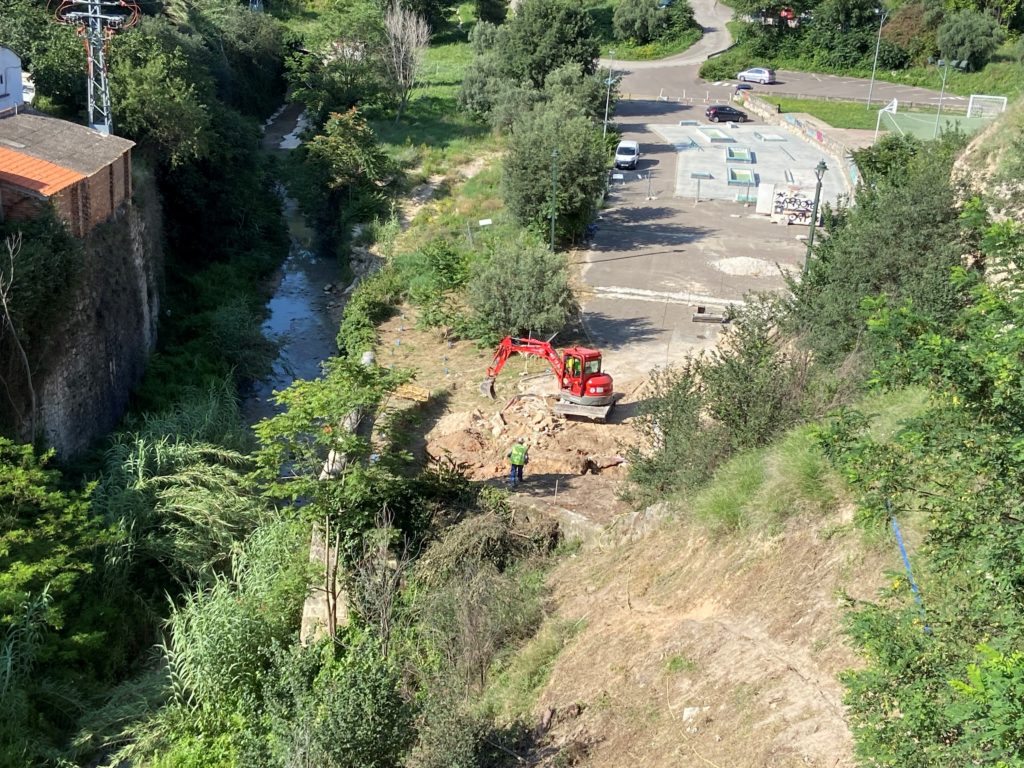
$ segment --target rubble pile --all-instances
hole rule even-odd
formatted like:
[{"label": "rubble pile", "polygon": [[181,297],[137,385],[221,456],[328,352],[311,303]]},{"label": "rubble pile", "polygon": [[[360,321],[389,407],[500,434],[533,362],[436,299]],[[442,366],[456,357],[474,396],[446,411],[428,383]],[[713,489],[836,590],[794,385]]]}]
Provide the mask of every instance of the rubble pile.
[{"label": "rubble pile", "polygon": [[581,475],[591,471],[595,472],[619,465],[624,461],[600,434],[601,425],[572,421],[552,413],[551,408],[557,398],[534,395],[517,395],[489,415],[479,407],[471,411],[445,414],[429,433],[426,447],[427,455],[434,459],[449,457],[465,466],[471,479],[483,480],[504,475],[507,471],[507,454],[511,445],[519,438],[525,438],[529,447],[530,473],[536,475]]}]

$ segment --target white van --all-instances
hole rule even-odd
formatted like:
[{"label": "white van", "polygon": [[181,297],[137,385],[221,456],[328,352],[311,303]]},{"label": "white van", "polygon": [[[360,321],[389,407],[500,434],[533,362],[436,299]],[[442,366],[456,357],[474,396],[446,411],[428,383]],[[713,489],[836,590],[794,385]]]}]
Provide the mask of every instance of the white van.
[{"label": "white van", "polygon": [[623,140],[618,145],[615,154],[614,167],[617,169],[624,169],[635,170],[637,166],[637,162],[640,155],[640,150],[638,142],[630,140]]}]

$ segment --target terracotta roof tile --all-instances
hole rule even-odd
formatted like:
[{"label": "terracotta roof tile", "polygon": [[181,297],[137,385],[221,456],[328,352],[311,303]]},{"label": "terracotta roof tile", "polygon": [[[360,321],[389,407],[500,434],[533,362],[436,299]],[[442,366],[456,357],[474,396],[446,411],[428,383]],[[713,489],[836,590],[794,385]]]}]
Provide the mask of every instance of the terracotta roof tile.
[{"label": "terracotta roof tile", "polygon": [[50,196],[71,185],[85,178],[83,174],[37,158],[8,149],[0,147],[0,181],[46,196]]}]

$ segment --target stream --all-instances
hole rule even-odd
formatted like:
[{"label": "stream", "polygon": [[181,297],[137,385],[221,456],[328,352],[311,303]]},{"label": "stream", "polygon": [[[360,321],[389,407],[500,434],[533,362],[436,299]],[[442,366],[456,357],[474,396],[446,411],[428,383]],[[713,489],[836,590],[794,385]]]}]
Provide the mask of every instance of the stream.
[{"label": "stream", "polygon": [[[314,234],[303,217],[296,201],[286,194],[282,186],[283,213],[288,226],[290,241],[289,254],[272,278],[273,292],[267,304],[267,317],[262,328],[264,336],[279,345],[270,375],[251,384],[242,402],[242,413],[246,423],[253,424],[280,411],[270,399],[273,392],[284,389],[297,379],[313,379],[321,373],[321,363],[337,353],[336,337],[343,308],[340,292],[341,267],[334,258],[320,258],[313,251]],[[270,149],[291,149],[298,145],[298,134],[304,126],[304,116],[298,105],[286,105],[269,119],[264,128],[264,147]]]}]

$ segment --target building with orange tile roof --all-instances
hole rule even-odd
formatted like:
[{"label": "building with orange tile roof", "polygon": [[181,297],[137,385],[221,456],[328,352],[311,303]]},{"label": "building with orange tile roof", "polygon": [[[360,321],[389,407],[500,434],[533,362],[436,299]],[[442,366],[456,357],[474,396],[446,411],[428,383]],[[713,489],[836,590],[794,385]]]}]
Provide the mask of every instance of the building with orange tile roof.
[{"label": "building with orange tile roof", "polygon": [[34,218],[50,202],[75,236],[83,237],[111,216],[132,193],[131,166],[131,149],[135,143],[116,136],[101,134],[85,126],[27,111],[20,104],[20,97],[12,97],[19,104],[16,108],[0,112],[0,220]]}]

